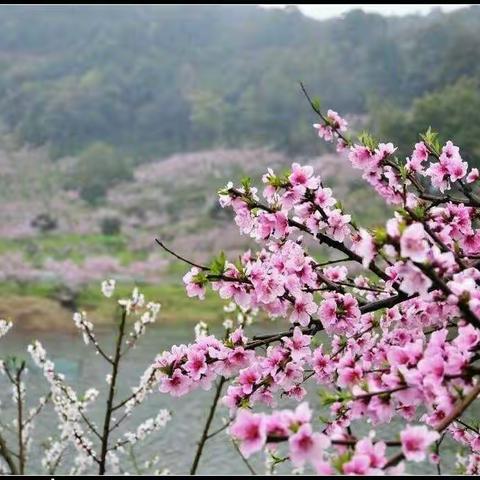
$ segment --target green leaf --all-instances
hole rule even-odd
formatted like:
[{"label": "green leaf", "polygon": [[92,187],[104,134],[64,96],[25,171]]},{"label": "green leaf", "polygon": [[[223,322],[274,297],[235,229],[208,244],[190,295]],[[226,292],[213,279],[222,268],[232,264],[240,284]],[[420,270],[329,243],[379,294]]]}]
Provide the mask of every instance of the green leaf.
[{"label": "green leaf", "polygon": [[384,244],[388,239],[388,234],[386,228],[382,227],[378,227],[374,229],[373,234],[374,241],[377,246],[380,246]]},{"label": "green leaf", "polygon": [[438,133],[433,131],[430,125],[425,133],[426,134],[422,134],[421,137],[425,142],[429,144],[433,144],[437,141],[438,137]]},{"label": "green leaf", "polygon": [[242,263],[241,258],[238,258],[234,263],[234,264],[239,272],[241,277],[244,277],[245,275],[245,271],[244,266]]},{"label": "green leaf", "polygon": [[287,171],[283,175],[277,176],[274,175],[269,178],[269,184],[277,188],[285,187],[288,183],[289,181],[288,177],[290,176],[291,172]]},{"label": "green leaf", "polygon": [[317,96],[312,99],[312,105],[314,109],[320,111],[321,105],[321,101],[319,97]]},{"label": "green leaf", "polygon": [[343,473],[343,465],[347,463],[351,459],[352,453],[351,451],[347,451],[332,460],[332,464],[335,469],[340,473]]},{"label": "green leaf", "polygon": [[408,211],[403,208],[404,207],[400,207],[394,211],[396,211],[398,213],[403,217],[408,217],[409,215]]},{"label": "green leaf", "polygon": [[207,277],[205,273],[206,272],[201,271],[192,278],[193,282],[197,284],[203,285],[207,283],[208,281]]},{"label": "green leaf", "polygon": [[221,251],[218,256],[213,259],[210,265],[210,270],[212,274],[220,276],[225,272],[226,257],[224,252],[222,251]]},{"label": "green leaf", "polygon": [[422,220],[425,216],[426,211],[425,206],[422,206],[420,205],[413,208],[413,212],[416,219],[418,220]]},{"label": "green leaf", "polygon": [[252,183],[252,181],[250,177],[246,176],[247,177],[243,177],[241,181],[241,184],[245,190],[245,192],[248,192],[250,190]]},{"label": "green leaf", "polygon": [[439,139],[439,135],[438,133],[433,131],[430,125],[429,127],[425,133],[420,135],[421,139],[432,149],[435,154],[439,155],[441,147],[441,145]]},{"label": "green leaf", "polygon": [[320,398],[320,403],[321,401],[322,406],[329,406],[333,404],[339,400],[338,395],[331,392],[327,390],[320,390],[319,394]]},{"label": "green leaf", "polygon": [[378,146],[378,142],[369,132],[365,131],[363,131],[359,136],[358,138],[361,143],[371,151],[374,151]]},{"label": "green leaf", "polygon": [[402,180],[406,180],[408,176],[408,172],[409,173],[406,167],[406,165],[399,165],[399,172],[402,179]]}]

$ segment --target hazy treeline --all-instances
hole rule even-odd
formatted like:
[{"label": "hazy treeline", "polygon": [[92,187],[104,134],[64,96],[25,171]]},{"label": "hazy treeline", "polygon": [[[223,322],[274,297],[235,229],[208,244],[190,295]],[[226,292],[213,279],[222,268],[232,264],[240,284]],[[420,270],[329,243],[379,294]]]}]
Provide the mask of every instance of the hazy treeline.
[{"label": "hazy treeline", "polygon": [[[320,21],[306,17],[293,7],[284,11],[242,6],[1,6],[0,11],[0,118],[6,131],[13,131],[20,142],[38,145],[49,144],[54,156],[79,153],[100,140],[126,152],[136,161],[173,152],[223,146],[267,145],[292,152],[308,153],[319,148],[311,139],[308,108],[297,87],[300,79],[315,93],[320,93],[324,107],[334,106],[342,113],[376,113],[370,117],[381,135],[412,141],[405,132],[422,130],[428,122],[473,152],[480,147],[479,126],[465,119],[465,115],[477,113],[480,102],[476,81],[479,75],[480,27],[480,7],[472,7],[448,14],[437,11],[427,16],[385,17],[353,10],[342,18]],[[393,105],[383,103],[388,96]]]}]

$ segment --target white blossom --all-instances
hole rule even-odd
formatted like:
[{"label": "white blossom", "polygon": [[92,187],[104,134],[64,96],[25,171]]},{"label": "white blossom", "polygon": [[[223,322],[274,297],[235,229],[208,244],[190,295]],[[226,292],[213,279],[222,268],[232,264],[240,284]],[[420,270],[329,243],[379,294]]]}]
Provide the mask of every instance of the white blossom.
[{"label": "white blossom", "polygon": [[102,293],[105,297],[110,298],[113,294],[115,289],[116,283],[117,282],[113,279],[108,279],[110,280],[104,280],[101,285],[101,289]]},{"label": "white blossom", "polygon": [[76,312],[73,316],[73,320],[76,327],[82,332],[84,342],[87,346],[92,338],[96,346],[96,342],[94,339],[93,328],[93,324],[86,319],[86,312]]},{"label": "white blossom", "polygon": [[233,328],[233,320],[228,318],[226,319],[225,319],[222,325],[227,330],[232,330]]},{"label": "white blossom", "polygon": [[3,319],[0,319],[0,337],[4,336],[10,329],[12,326],[13,325],[11,321],[7,321]]},{"label": "white blossom", "polygon": [[126,313],[129,314],[138,309],[144,306],[145,302],[144,295],[140,293],[136,286],[132,292],[131,298],[127,299],[121,299],[117,302],[125,308]]},{"label": "white blossom", "polygon": [[201,321],[196,324],[194,328],[195,338],[197,339],[203,336],[209,335],[208,334],[208,324],[203,321]]}]

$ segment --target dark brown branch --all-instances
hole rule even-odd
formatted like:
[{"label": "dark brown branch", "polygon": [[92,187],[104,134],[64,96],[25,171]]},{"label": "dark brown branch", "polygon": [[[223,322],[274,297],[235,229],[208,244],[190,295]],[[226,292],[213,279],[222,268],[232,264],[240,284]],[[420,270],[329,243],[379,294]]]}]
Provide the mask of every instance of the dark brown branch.
[{"label": "dark brown branch", "polygon": [[164,250],[175,257],[181,261],[199,269],[204,271],[208,271],[209,267],[198,264],[181,256],[170,249],[161,241],[159,239],[155,239],[156,243],[161,246]]},{"label": "dark brown branch", "polygon": [[[320,116],[324,123],[328,125],[331,125],[327,118],[323,115],[323,114],[315,105],[311,99],[303,83],[299,81],[301,89],[308,102],[315,113]],[[335,132],[347,145],[351,145],[351,141],[344,136],[339,130],[334,127],[332,127],[335,131]]]},{"label": "dark brown branch", "polygon": [[23,410],[23,402],[21,384],[21,377],[26,365],[25,361],[22,361],[19,368],[17,369],[14,383],[16,392],[17,411],[18,435],[18,446],[19,474],[24,476],[25,470],[26,459],[25,452],[25,442],[23,436],[24,431]]},{"label": "dark brown branch", "polygon": [[220,397],[222,389],[226,381],[225,377],[222,376],[219,381],[216,389],[214,398],[210,408],[208,416],[196,451],[195,457],[192,464],[190,471],[190,475],[195,475],[198,468],[199,463],[205,444],[209,437],[209,431]]},{"label": "dark brown branch", "polygon": [[[139,390],[136,390],[129,396],[116,405],[112,407],[112,412],[115,411],[125,405],[131,400],[135,398],[138,394]],[[155,369],[153,369],[151,374],[144,387],[140,387],[140,389],[143,388],[148,388],[146,387],[155,377]]]},{"label": "dark brown branch", "polygon": [[113,405],[116,388],[116,384],[121,354],[121,348],[125,330],[126,319],[127,313],[126,309],[123,309],[117,337],[115,352],[112,365],[112,371],[110,385],[105,414],[102,438],[101,447],[101,452],[99,462],[99,475],[105,475],[105,470],[106,458],[108,450],[108,446],[110,431],[110,425],[113,409]]},{"label": "dark brown branch", "polygon": [[12,475],[19,475],[19,472],[10,451],[7,446],[5,439],[0,435],[0,454],[7,464],[9,468]]},{"label": "dark brown branch", "polygon": [[348,257],[344,257],[339,259],[331,260],[315,264],[315,268],[319,268],[331,265],[338,263],[346,262],[352,260]]}]

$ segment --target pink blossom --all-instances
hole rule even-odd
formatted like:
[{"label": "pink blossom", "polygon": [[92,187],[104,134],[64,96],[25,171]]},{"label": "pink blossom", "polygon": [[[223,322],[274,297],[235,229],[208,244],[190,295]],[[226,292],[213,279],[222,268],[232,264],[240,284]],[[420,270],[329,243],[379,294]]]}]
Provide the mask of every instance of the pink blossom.
[{"label": "pink blossom", "polygon": [[375,155],[377,156],[378,160],[378,161],[382,161],[386,158],[394,153],[397,149],[391,142],[387,142],[389,143],[379,143],[378,146],[375,151]]},{"label": "pink blossom", "polygon": [[240,371],[238,378],[238,382],[241,386],[243,394],[248,394],[252,393],[254,387],[257,382],[261,379],[261,375],[255,366],[253,366]]},{"label": "pink blossom", "polygon": [[390,398],[376,395],[369,402],[368,406],[367,411],[371,420],[374,425],[385,423],[389,423],[393,417],[394,413],[394,405]]},{"label": "pink blossom", "polygon": [[348,124],[346,120],[340,116],[337,112],[330,109],[329,109],[326,116],[328,120],[330,125],[336,130],[341,132],[345,132],[347,130]]},{"label": "pink blossom", "polygon": [[318,179],[313,176],[313,168],[310,166],[301,166],[297,163],[292,163],[292,172],[289,177],[290,182],[294,186],[301,186],[306,188],[315,189],[318,185]]},{"label": "pink blossom", "polygon": [[350,148],[350,152],[348,157],[354,168],[361,169],[368,172],[375,170],[378,164],[378,157],[365,146],[356,145]]},{"label": "pink blossom", "polygon": [[332,196],[332,190],[329,188],[325,188],[319,187],[315,194],[315,204],[324,209],[327,209],[335,205],[336,201]]},{"label": "pink blossom", "polygon": [[[376,442],[374,434],[358,438],[360,430],[348,428],[356,422],[372,425],[386,436],[402,422],[422,421],[424,425],[400,427],[401,448],[407,461],[438,460],[428,452],[438,433],[427,428],[440,428],[475,385],[474,375],[480,341],[480,332],[475,319],[480,317],[480,230],[477,224],[478,171],[468,169],[457,147],[448,141],[441,150],[438,161],[428,162],[438,154],[433,146],[418,142],[404,169],[392,143],[366,144],[349,146],[350,162],[387,205],[395,205],[396,211],[376,236],[351,222],[351,217],[338,207],[332,192],[310,167],[294,163],[288,178],[269,171],[261,178],[266,186],[261,202],[253,186],[222,189],[221,204],[232,208],[241,233],[246,233],[260,246],[237,256],[235,264],[226,261],[224,274],[193,269],[183,278],[189,295],[203,297],[207,281],[222,299],[232,299],[239,307],[238,322],[258,309],[264,315],[294,324],[285,333],[262,333],[249,341],[242,327],[229,334],[234,317],[228,322],[227,338],[221,340],[206,334],[189,345],[175,346],[157,357],[154,367],[160,390],[176,395],[211,386],[220,375],[232,381],[222,400],[236,416],[230,432],[248,455],[264,448],[283,453],[281,443],[288,443],[290,460],[296,465],[310,464],[318,473],[331,474],[334,467],[346,474],[394,473],[402,470],[387,468],[386,444],[397,436]],[[330,407],[318,433],[312,424],[313,413],[305,402],[293,410],[276,410],[281,402],[302,402],[313,382],[326,386],[322,398]],[[453,441],[461,444],[471,454],[467,470],[480,472],[480,436],[457,425],[454,419],[447,428]],[[315,125],[323,139],[335,141],[346,124],[332,110],[324,124]],[[319,245],[332,249],[335,265],[325,267],[316,256]],[[271,412],[257,414],[242,408],[276,408]],[[398,443],[389,443],[389,457],[398,454]],[[334,460],[348,451],[342,466]],[[330,447],[328,438],[337,440]],[[451,194],[440,194],[450,188]]]},{"label": "pink blossom", "polygon": [[464,326],[459,327],[458,332],[458,336],[454,339],[453,343],[462,351],[466,351],[471,350],[479,344],[480,340],[480,331],[472,325],[469,324]]},{"label": "pink blossom", "polygon": [[[333,138],[338,136],[338,132],[343,132],[347,130],[348,124],[346,120],[341,117],[338,113],[332,110],[328,110],[326,117],[326,123],[320,124],[317,123],[313,124],[313,127],[318,130],[319,137],[324,139],[325,141],[329,142],[333,140]],[[338,141],[343,140],[340,137]]]},{"label": "pink blossom", "polygon": [[168,393],[173,396],[182,396],[188,393],[191,382],[188,377],[177,370],[175,370],[171,377],[162,377],[160,382],[159,391],[164,393]]},{"label": "pink blossom", "polygon": [[345,238],[350,232],[348,225],[351,219],[351,216],[347,214],[342,214],[341,210],[337,209],[327,213],[327,222],[328,226],[327,228],[327,232],[335,241],[343,242]]},{"label": "pink blossom", "polygon": [[283,193],[281,197],[280,202],[282,209],[289,210],[293,206],[301,202],[304,196],[305,191],[305,187],[302,185],[297,185],[287,190]]},{"label": "pink blossom", "polygon": [[323,124],[314,123],[313,126],[318,132],[318,136],[328,142],[332,141],[334,137],[334,132],[333,128],[329,125]]},{"label": "pink blossom", "polygon": [[407,426],[400,434],[401,443],[402,447],[402,451],[406,459],[411,461],[418,462],[425,460],[427,454],[427,450],[430,445],[437,440],[440,436],[437,432],[429,430],[426,426]]},{"label": "pink blossom", "polygon": [[243,455],[248,458],[252,454],[262,449],[266,441],[266,422],[264,416],[260,414],[253,414],[247,410],[241,409],[238,413],[234,422],[230,428],[229,431],[233,438],[237,439],[240,443],[240,449]]},{"label": "pink blossom", "polygon": [[400,272],[401,272],[402,280],[400,287],[404,292],[410,295],[417,294],[425,295],[428,291],[433,282],[416,267],[408,264],[401,267]]},{"label": "pink blossom", "polygon": [[401,255],[403,257],[411,259],[412,261],[421,263],[426,262],[428,250],[428,244],[425,238],[425,231],[423,226],[421,223],[415,222],[408,226],[404,231],[400,239]]},{"label": "pink blossom", "polygon": [[338,138],[337,141],[336,147],[336,151],[339,153],[343,153],[348,147],[348,143],[342,138]]},{"label": "pink blossom", "polygon": [[204,299],[206,290],[204,285],[200,282],[195,279],[200,273],[200,269],[194,266],[188,273],[184,275],[183,280],[186,286],[187,295],[190,297],[198,297],[202,300]]},{"label": "pink blossom", "polygon": [[448,141],[445,146],[442,147],[442,153],[440,156],[440,162],[445,164],[448,170],[450,176],[450,180],[453,182],[465,176],[467,171],[467,163],[462,161],[459,151],[458,147],[453,145],[452,141]]},{"label": "pink blossom", "polygon": [[364,475],[368,473],[370,468],[370,460],[368,456],[360,454],[355,454],[352,459],[343,465],[343,473],[347,475]]},{"label": "pink blossom", "polygon": [[463,162],[459,152],[459,148],[449,141],[442,148],[442,152],[439,158],[439,163],[431,164],[425,173],[431,177],[433,186],[439,188],[442,193],[448,188],[450,188],[449,181],[454,182],[464,177],[467,173],[467,163]]},{"label": "pink blossom", "polygon": [[470,172],[468,174],[466,178],[466,182],[469,183],[473,183],[477,181],[480,177],[480,174],[478,169],[476,168],[472,168]]},{"label": "pink blossom", "polygon": [[315,350],[313,354],[313,366],[316,376],[320,382],[325,383],[330,379],[330,377],[334,370],[334,366],[331,360],[329,355],[323,353],[323,346],[321,346]]},{"label": "pink blossom", "polygon": [[386,462],[385,454],[386,456],[386,445],[383,441],[379,441],[374,444],[371,439],[365,438],[359,441],[358,441],[355,447],[355,452],[359,454],[368,456],[370,464],[370,467],[378,469],[383,467]]},{"label": "pink blossom", "polygon": [[362,264],[366,269],[373,259],[376,253],[375,243],[371,235],[364,229],[360,229],[358,236],[354,239],[353,248],[354,252],[358,254],[362,259]]},{"label": "pink blossom", "polygon": [[283,337],[284,346],[290,350],[290,356],[294,362],[301,360],[310,354],[310,349],[309,347],[311,339],[311,336],[307,335],[303,335],[301,330],[299,327],[295,327],[293,336],[291,338],[287,337]]},{"label": "pink blossom", "polygon": [[449,173],[449,171],[446,165],[439,162],[437,163],[430,164],[430,167],[425,171],[426,175],[430,176],[432,184],[434,187],[439,189],[442,193],[449,188],[449,184],[447,178],[446,178]]},{"label": "pink blossom", "polygon": [[312,412],[307,402],[303,402],[296,407],[295,411],[289,414],[290,422],[290,428],[292,425],[299,424],[301,425],[310,422],[312,416]]},{"label": "pink blossom", "polygon": [[351,294],[347,294],[329,293],[320,305],[318,313],[321,320],[327,332],[344,334],[353,331],[360,316],[360,312],[358,307],[358,303]]},{"label": "pink blossom", "polygon": [[347,267],[343,266],[329,266],[331,267],[326,267],[323,271],[323,275],[324,273],[325,277],[334,282],[341,282],[345,281],[347,277],[348,271]]},{"label": "pink blossom", "polygon": [[188,360],[185,364],[185,369],[189,374],[193,380],[199,380],[201,376],[207,372],[207,365],[205,355],[204,353],[195,351],[190,351],[187,355]]},{"label": "pink blossom", "polygon": [[302,465],[307,461],[314,461],[320,457],[321,458],[325,449],[330,445],[330,441],[327,436],[319,433],[313,433],[312,428],[310,424],[303,424],[294,435],[290,436],[289,441],[289,456],[294,465],[298,466]]},{"label": "pink blossom", "polygon": [[407,159],[407,166],[411,171],[416,172],[421,172],[423,168],[422,164],[428,159],[429,155],[429,151],[424,142],[419,142],[415,144],[415,148],[410,159]]},{"label": "pink blossom", "polygon": [[290,321],[293,323],[298,323],[302,326],[307,326],[310,322],[310,316],[316,312],[318,307],[313,300],[312,294],[308,293],[303,293],[298,296],[295,300],[292,312],[290,316]]}]

